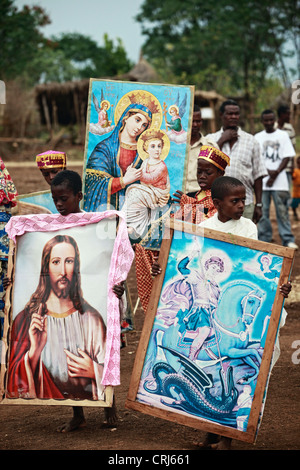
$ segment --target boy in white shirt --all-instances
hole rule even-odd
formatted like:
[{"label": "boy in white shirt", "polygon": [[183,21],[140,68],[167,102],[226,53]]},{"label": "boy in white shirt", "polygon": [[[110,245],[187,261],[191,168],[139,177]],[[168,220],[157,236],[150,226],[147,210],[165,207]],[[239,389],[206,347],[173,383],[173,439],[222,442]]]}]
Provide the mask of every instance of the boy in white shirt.
[{"label": "boy in white shirt", "polygon": [[[244,208],[246,191],[244,186],[238,179],[227,176],[223,176],[214,181],[211,188],[211,194],[217,213],[210,218],[200,223],[199,226],[252,239],[258,239],[257,234],[257,227],[251,220],[242,216]],[[291,283],[289,282],[280,286],[280,290],[283,296],[287,298],[291,289]]]},{"label": "boy in white shirt", "polygon": [[[224,176],[219,178],[212,184],[211,191],[213,202],[218,212],[215,215],[199,224],[202,227],[253,239],[257,239],[258,237],[256,225],[249,219],[247,219],[242,216],[244,208],[246,193],[244,185],[237,179],[232,177]],[[204,447],[214,447],[220,449],[229,449],[231,445],[231,439],[208,433],[204,442],[200,445]],[[283,296],[287,298],[291,289],[291,284],[289,282],[280,286],[280,291]],[[275,348],[275,352],[271,366],[271,369],[279,356],[279,342],[277,337]],[[286,316],[286,311],[284,310],[281,321],[280,327],[284,325]]]},{"label": "boy in white shirt", "polygon": [[254,239],[257,239],[257,227],[251,219],[246,218],[242,215],[244,210],[246,195],[246,191],[244,185],[238,179],[227,176],[223,176],[213,183],[211,190],[212,199],[217,211],[212,217],[199,224],[199,226],[232,234]]},{"label": "boy in white shirt", "polygon": [[[213,216],[200,223],[198,226],[248,238],[254,239],[258,240],[256,224],[249,219],[242,216],[244,210],[246,195],[246,189],[242,182],[235,178],[227,176],[221,176],[214,181],[211,187],[211,196],[217,211]],[[197,444],[201,447],[220,449],[226,450],[230,449],[232,439],[211,433],[207,433],[206,437],[203,443]],[[291,289],[291,283],[289,282],[280,286],[280,291],[283,296],[287,298]],[[277,337],[271,368],[279,357],[279,342]],[[162,272],[159,263],[156,261],[152,267],[152,273],[154,277]],[[279,327],[284,325],[286,314],[284,309]]]}]

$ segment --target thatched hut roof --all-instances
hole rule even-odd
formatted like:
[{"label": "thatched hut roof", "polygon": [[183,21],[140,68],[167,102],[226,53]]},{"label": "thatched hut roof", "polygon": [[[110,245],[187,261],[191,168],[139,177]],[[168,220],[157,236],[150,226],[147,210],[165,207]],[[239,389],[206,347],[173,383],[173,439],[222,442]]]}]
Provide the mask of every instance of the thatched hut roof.
[{"label": "thatched hut roof", "polygon": [[83,80],[69,81],[61,83],[59,82],[53,82],[44,84],[36,85],[35,89],[37,93],[42,93],[44,92],[56,94],[65,94],[71,91],[78,90],[84,90],[85,92],[86,86],[89,82],[88,78]]},{"label": "thatched hut roof", "polygon": [[160,83],[161,79],[158,74],[150,64],[141,56],[138,63],[127,73],[118,78],[123,80],[140,82],[155,83]]}]

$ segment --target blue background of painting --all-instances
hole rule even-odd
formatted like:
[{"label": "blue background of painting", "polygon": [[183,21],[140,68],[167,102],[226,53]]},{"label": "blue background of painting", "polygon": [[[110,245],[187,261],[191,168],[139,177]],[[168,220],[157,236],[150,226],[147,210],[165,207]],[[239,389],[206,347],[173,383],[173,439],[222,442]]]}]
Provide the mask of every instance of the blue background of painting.
[{"label": "blue background of painting", "polygon": [[23,195],[18,196],[17,200],[43,207],[51,211],[51,213],[57,214],[58,213],[54,203],[52,197],[51,191],[46,191],[42,192],[39,192]]},{"label": "blue background of painting", "polygon": [[[202,237],[196,237],[203,242],[202,248],[204,257],[208,250],[222,250],[232,263],[232,269],[229,278],[222,281],[218,282],[221,290],[225,288],[228,283],[238,280],[248,281],[257,285],[258,288],[264,291],[266,296],[258,314],[255,319],[251,336],[256,339],[262,339],[264,345],[265,338],[261,338],[262,332],[263,322],[266,316],[270,316],[277,288],[277,283],[275,279],[266,278],[262,272],[263,271],[254,273],[244,267],[249,264],[256,261],[259,266],[258,260],[262,252],[245,247],[216,240]],[[177,265],[180,259],[184,258],[185,254],[192,250],[193,240],[193,235],[184,232],[174,231],[174,235],[171,246],[162,291],[165,284],[174,276],[178,275]],[[275,255],[267,255],[272,258],[272,264],[275,264],[280,272],[283,258]],[[196,258],[189,263],[189,267],[199,268],[198,259]]]}]

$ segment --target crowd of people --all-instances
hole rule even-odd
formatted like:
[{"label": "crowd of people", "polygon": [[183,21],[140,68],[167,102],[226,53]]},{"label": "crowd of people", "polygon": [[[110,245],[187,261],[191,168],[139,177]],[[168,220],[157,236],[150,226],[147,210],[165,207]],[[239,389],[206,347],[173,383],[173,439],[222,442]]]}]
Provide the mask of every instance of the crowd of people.
[{"label": "crowd of people", "polygon": [[[261,122],[264,129],[253,136],[240,128],[240,107],[234,100],[227,100],[221,105],[220,114],[222,126],[217,132],[203,136],[201,110],[198,106],[194,106],[191,133],[190,150],[185,193],[177,189],[171,200],[179,205],[179,210],[171,216],[212,229],[273,243],[272,224],[270,218],[270,205],[272,199],[275,207],[278,231],[283,246],[298,249],[291,226],[289,210],[291,208],[294,219],[298,220],[297,210],[300,200],[300,156],[296,159],[295,144],[295,132],[289,121],[289,109],[285,107],[278,108],[278,120],[273,110],[268,109],[261,112]],[[39,169],[51,189],[51,194],[58,213],[64,216],[81,211],[80,203],[83,198],[80,176],[66,169],[67,161],[65,153],[49,151],[37,156],[36,161]],[[135,248],[137,275],[137,287],[144,311],[146,312],[151,292],[153,278],[162,272],[157,260],[157,252],[142,247],[137,244]],[[1,169],[2,225],[10,219],[10,208],[16,204],[16,189],[1,160]],[[73,407],[74,415],[70,422],[60,428],[61,432],[68,432],[83,426],[85,421],[82,407]],[[107,179],[101,182],[101,192],[106,191],[109,186],[112,198],[118,189],[123,190],[127,184],[133,183],[132,178],[127,181],[126,176],[116,178],[111,188]],[[10,281],[4,282],[5,269],[8,253],[8,240],[4,228],[2,234],[2,244],[5,248],[2,255],[2,299],[5,288]],[[131,120],[138,118],[141,129],[146,130],[150,117],[150,112],[146,115],[141,107],[138,113],[129,115],[126,122],[128,127]],[[210,434],[203,445],[219,445],[219,448],[230,448],[230,441]],[[115,401],[111,410],[106,410],[107,423],[115,425],[117,416]],[[39,310],[35,315],[35,329],[41,333],[44,327],[42,314]],[[117,285],[114,292],[120,300],[124,294],[124,285]],[[291,286],[289,282],[281,287],[283,297],[288,297]],[[200,349],[204,339],[200,334],[194,345],[195,353]],[[89,168],[89,185],[95,185],[93,168]],[[124,151],[121,158],[125,161],[128,156]],[[203,334],[207,334],[210,319],[206,319],[208,325]],[[10,390],[16,390],[14,384],[9,383]],[[3,323],[4,313],[1,307],[1,319]],[[38,362],[37,352],[35,356],[35,368]],[[94,154],[98,160],[100,150]],[[139,172],[132,167],[129,172]],[[122,131],[125,142],[125,126]],[[94,190],[95,201],[99,197]],[[118,131],[118,140],[122,134]],[[161,153],[161,147],[156,152]],[[66,243],[65,240],[56,243]],[[136,158],[135,154],[129,158]]]},{"label": "crowd of people", "polygon": [[[222,128],[217,132],[208,136],[215,139],[219,146],[230,158],[230,166],[227,170],[226,174],[237,178],[246,186],[246,198],[244,216],[252,219],[258,226],[258,239],[268,242],[273,242],[272,229],[270,219],[270,200],[273,199],[275,207],[279,232],[283,246],[286,246],[297,249],[294,236],[292,233],[289,215],[289,209],[291,201],[290,186],[286,170],[287,165],[292,166],[296,155],[294,146],[288,133],[283,127],[282,119],[277,123],[277,128],[275,128],[276,119],[275,114],[272,110],[266,110],[261,113],[261,120],[264,130],[254,135],[245,132],[239,126],[240,110],[238,104],[233,101],[229,100],[223,103],[220,110],[222,122]],[[289,117],[288,111],[286,111],[286,124]],[[281,107],[278,114],[282,118]],[[291,129],[290,124],[287,129]]]},{"label": "crowd of people", "polygon": [[[208,134],[204,136],[201,131],[202,122],[201,109],[195,104],[193,115],[190,148],[190,158],[187,172],[186,195],[194,198],[199,189],[197,178],[197,160],[201,146],[208,145],[221,150],[230,158],[230,164],[226,169],[225,174],[239,179],[244,185],[246,189],[246,198],[243,216],[254,221],[258,227],[258,239],[267,242],[273,242],[272,229],[270,219],[270,202],[273,198],[276,214],[279,234],[283,245],[298,249],[291,227],[289,213],[289,208],[292,207],[294,219],[298,219],[296,210],[299,204],[299,156],[296,160],[295,145],[296,147],[295,131],[290,121],[290,109],[286,106],[280,106],[277,111],[278,120],[273,110],[264,110],[261,115],[261,120],[264,130],[253,135],[242,130],[239,124],[240,120],[240,108],[237,102],[230,100],[225,100],[220,107],[220,115],[222,126],[217,132]],[[175,196],[178,203],[178,194],[183,203],[188,204],[190,200],[182,199],[183,193],[179,191]]]}]

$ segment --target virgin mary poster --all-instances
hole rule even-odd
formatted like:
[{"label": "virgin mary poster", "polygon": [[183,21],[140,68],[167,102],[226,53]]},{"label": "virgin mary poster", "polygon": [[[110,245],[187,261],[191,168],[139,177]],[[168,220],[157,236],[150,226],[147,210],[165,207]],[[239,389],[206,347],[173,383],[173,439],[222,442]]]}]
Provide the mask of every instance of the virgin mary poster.
[{"label": "virgin mary poster", "polygon": [[[108,209],[123,210],[128,217],[129,235],[137,240],[144,237],[152,223],[160,218],[170,208],[171,193],[183,188],[186,167],[188,160],[191,122],[194,88],[189,86],[177,86],[131,82],[110,81],[91,79],[90,83],[84,168],[84,202],[83,209],[88,212],[102,211]],[[128,193],[132,184],[137,191]],[[131,213],[127,213],[127,208],[131,208]]]}]

